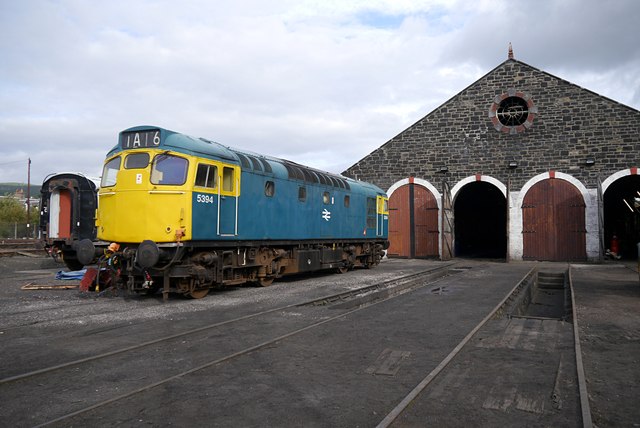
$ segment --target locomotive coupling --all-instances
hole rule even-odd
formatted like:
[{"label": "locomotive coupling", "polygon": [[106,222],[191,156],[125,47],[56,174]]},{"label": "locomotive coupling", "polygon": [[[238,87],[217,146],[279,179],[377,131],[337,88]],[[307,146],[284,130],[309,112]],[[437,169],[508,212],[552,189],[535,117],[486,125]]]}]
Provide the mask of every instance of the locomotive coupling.
[{"label": "locomotive coupling", "polygon": [[149,240],[145,240],[140,243],[137,249],[136,254],[136,260],[137,264],[144,268],[150,268],[156,265],[160,258],[160,250],[155,242]]}]

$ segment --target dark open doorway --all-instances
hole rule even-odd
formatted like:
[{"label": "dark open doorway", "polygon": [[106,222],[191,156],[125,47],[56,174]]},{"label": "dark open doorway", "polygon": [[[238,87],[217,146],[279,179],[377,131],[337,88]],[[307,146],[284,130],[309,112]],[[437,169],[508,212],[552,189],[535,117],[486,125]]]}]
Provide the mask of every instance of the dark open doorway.
[{"label": "dark open doorway", "polygon": [[466,185],[459,191],[454,204],[454,214],[455,256],[460,257],[497,258],[506,258],[507,241],[506,228],[506,198],[498,188],[487,182],[477,181]]},{"label": "dark open doorway", "polygon": [[634,198],[640,198],[640,176],[636,175],[630,175],[619,179],[612,183],[607,189],[604,194],[603,202],[604,208],[604,245],[605,249],[611,249],[613,237],[616,236],[618,241],[619,251],[623,259],[635,259],[637,256],[637,243],[640,242],[640,212],[634,206]]}]

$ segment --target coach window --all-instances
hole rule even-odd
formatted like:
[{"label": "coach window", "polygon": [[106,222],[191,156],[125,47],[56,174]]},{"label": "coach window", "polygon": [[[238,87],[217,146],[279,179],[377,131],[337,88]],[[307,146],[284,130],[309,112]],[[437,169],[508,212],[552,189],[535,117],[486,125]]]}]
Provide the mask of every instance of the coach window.
[{"label": "coach window", "polygon": [[307,194],[306,189],[306,187],[299,187],[298,196],[299,201],[304,202],[306,201]]},{"label": "coach window", "polygon": [[275,183],[272,181],[266,181],[265,186],[265,195],[268,197],[273,197],[275,193]]},{"label": "coach window", "polygon": [[101,183],[101,187],[107,187],[115,185],[116,183],[117,174],[120,168],[121,163],[121,159],[119,156],[112,159],[105,164],[103,171]]},{"label": "coach window", "polygon": [[136,153],[128,155],[125,159],[124,169],[143,169],[147,167],[149,163],[150,158],[148,153]]},{"label": "coach window", "polygon": [[344,198],[344,205],[347,209],[350,205],[350,197],[349,195],[345,195]]},{"label": "coach window", "polygon": [[195,186],[204,187],[214,189],[217,187],[217,168],[215,165],[199,164],[197,170],[195,182]]},{"label": "coach window", "polygon": [[234,190],[234,169],[229,167],[223,167],[223,175],[222,190],[228,192],[233,192]]},{"label": "coach window", "polygon": [[168,185],[181,185],[185,183],[188,169],[188,161],[183,158],[166,154],[162,154],[155,157],[153,162],[151,174],[151,184]]}]

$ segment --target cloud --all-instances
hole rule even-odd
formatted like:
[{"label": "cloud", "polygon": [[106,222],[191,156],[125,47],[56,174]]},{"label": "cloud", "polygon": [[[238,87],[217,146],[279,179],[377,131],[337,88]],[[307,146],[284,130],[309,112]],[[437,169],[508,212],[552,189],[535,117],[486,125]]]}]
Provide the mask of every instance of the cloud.
[{"label": "cloud", "polygon": [[109,2],[28,0],[0,3],[0,105],[0,156],[0,181],[26,181],[26,158],[32,158],[32,182],[40,182],[48,173],[64,170],[99,175],[105,153],[116,143],[118,132],[133,125],[150,124],[214,140],[230,146],[289,159],[334,172],[340,172],[440,105],[506,59],[508,41],[513,43],[517,59],[638,109],[640,103],[638,45],[634,39],[640,4],[630,0],[607,4],[592,0],[584,1],[518,3],[482,0],[474,2],[397,0],[253,1],[224,2],[196,1],[115,1]]}]

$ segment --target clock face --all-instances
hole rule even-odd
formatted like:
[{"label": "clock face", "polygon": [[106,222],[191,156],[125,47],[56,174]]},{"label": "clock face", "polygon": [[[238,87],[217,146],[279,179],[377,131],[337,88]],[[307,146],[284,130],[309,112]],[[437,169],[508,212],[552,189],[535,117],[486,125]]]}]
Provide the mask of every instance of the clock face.
[{"label": "clock face", "polygon": [[496,115],[501,124],[505,126],[518,126],[524,124],[529,113],[527,104],[525,100],[521,98],[513,96],[505,99],[500,103],[496,112]]},{"label": "clock face", "polygon": [[504,133],[515,134],[523,132],[527,129],[531,128],[534,119],[537,114],[537,108],[534,104],[531,96],[523,92],[510,89],[507,92],[495,97],[489,111],[489,117],[495,129]]}]

